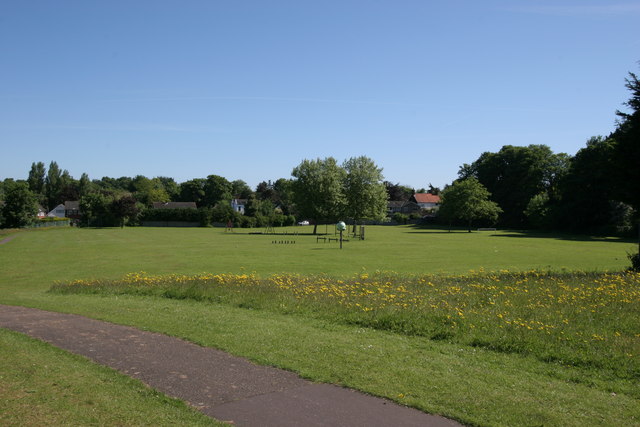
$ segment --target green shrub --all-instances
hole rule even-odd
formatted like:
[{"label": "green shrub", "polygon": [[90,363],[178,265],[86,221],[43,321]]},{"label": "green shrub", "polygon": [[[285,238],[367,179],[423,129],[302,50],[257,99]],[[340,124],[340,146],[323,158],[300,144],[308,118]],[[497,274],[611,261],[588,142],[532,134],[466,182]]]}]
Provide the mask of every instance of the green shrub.
[{"label": "green shrub", "polygon": [[397,212],[392,217],[393,221],[394,221],[400,224],[406,224],[409,218],[406,214],[404,214]]},{"label": "green shrub", "polygon": [[633,254],[628,254],[628,257],[631,262],[632,266],[628,269],[632,271],[640,272],[640,252],[637,253]]}]

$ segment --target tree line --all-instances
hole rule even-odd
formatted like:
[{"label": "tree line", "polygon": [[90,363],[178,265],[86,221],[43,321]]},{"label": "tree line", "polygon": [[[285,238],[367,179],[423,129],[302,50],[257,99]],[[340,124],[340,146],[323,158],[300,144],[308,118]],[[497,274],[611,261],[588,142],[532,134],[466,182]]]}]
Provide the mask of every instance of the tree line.
[{"label": "tree line", "polygon": [[[205,178],[195,178],[179,184],[171,177],[148,178],[144,176],[112,178],[108,177],[91,181],[86,173],[77,181],[66,170],[62,170],[54,160],[47,169],[42,162],[33,162],[26,182],[7,179],[0,183],[0,199],[5,202],[0,211],[0,227],[19,227],[33,223],[38,204],[48,211],[67,201],[79,201],[82,225],[109,226],[136,224],[146,219],[183,220],[209,225],[214,222],[231,223],[237,226],[293,225],[296,217],[317,223],[342,218],[382,220],[386,213],[387,189],[408,192],[410,188],[383,181],[382,169],[366,156],[350,158],[341,165],[333,158],[302,161],[292,172],[293,179],[281,178],[272,183],[263,181],[253,190],[242,180],[230,181],[220,175],[210,175]],[[199,210],[188,209],[164,210],[160,212],[151,208],[155,202],[195,202]],[[231,199],[246,199],[243,215],[231,207]]]},{"label": "tree line", "polygon": [[[616,128],[609,136],[594,136],[573,157],[563,153],[554,153],[547,145],[504,146],[497,152],[484,152],[473,163],[460,166],[457,180],[444,190],[440,218],[445,220],[497,222],[500,226],[522,229],[538,229],[607,234],[632,234],[636,228],[640,209],[640,83],[635,73],[629,73],[625,86],[631,91],[631,98],[623,104],[630,108],[631,113],[615,112],[618,117]],[[476,202],[468,203],[472,196],[477,198]]]}]

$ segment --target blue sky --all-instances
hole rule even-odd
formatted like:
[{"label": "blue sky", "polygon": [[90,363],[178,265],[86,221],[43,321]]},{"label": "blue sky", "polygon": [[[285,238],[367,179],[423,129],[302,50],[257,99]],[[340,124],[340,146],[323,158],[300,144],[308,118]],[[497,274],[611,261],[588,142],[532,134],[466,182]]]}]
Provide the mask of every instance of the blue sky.
[{"label": "blue sky", "polygon": [[624,80],[630,71],[640,73],[640,1],[458,1],[355,1],[277,1],[168,0],[104,1],[3,1],[0,10],[0,178],[25,179],[32,162],[54,160],[78,179],[84,171],[93,179],[109,176],[172,176],[179,182],[216,173],[231,180],[242,179],[253,187],[263,180],[289,178],[291,170],[304,159],[333,156],[340,161],[366,154],[384,169],[385,179],[414,187],[443,186],[455,179],[460,165],[474,161],[483,151],[497,151],[504,145],[548,144],[554,152],[576,153],[592,135],[608,135],[615,128],[615,113],[629,97]]}]

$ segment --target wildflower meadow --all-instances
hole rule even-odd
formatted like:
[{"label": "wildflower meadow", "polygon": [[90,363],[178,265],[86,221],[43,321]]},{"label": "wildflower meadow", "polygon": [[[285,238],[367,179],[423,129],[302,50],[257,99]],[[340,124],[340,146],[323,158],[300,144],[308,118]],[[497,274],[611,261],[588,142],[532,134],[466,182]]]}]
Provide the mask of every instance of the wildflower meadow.
[{"label": "wildflower meadow", "polygon": [[343,323],[448,341],[505,352],[533,355],[544,361],[576,366],[588,366],[605,370],[620,378],[640,380],[640,272],[602,273],[495,272],[473,271],[464,275],[402,275],[392,272],[361,273],[347,277],[339,278],[323,275],[276,274],[263,277],[253,274],[152,275],[141,272],[128,274],[118,280],[78,280],[55,284],[50,292],[152,295],[168,298],[208,301],[287,314],[309,315]]}]

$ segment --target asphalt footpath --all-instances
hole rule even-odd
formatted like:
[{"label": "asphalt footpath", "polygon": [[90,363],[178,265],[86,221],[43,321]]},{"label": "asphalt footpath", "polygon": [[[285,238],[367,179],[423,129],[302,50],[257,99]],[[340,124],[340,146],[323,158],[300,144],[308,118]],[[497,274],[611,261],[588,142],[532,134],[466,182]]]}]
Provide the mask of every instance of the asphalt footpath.
[{"label": "asphalt footpath", "polygon": [[330,384],[311,383],[291,372],[271,367],[257,365],[245,359],[233,356],[216,349],[204,347],[176,338],[70,314],[57,313],[22,307],[0,305],[0,327],[20,332],[76,354],[82,355],[100,364],[111,367],[168,395],[185,401],[209,416],[239,426],[297,426],[461,426],[457,422],[400,405],[388,400]]}]

